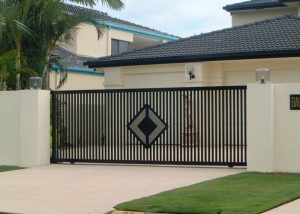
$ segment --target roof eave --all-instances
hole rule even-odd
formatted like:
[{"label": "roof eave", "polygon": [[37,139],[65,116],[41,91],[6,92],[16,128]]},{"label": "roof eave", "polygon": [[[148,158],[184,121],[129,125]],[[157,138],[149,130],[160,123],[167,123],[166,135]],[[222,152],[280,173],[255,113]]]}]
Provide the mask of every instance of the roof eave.
[{"label": "roof eave", "polygon": [[90,68],[101,68],[110,67],[131,66],[140,65],[163,64],[179,63],[196,62],[215,61],[236,60],[255,59],[268,58],[272,58],[295,57],[300,57],[300,49],[295,50],[280,51],[266,51],[242,53],[229,53],[210,55],[206,55],[184,56],[169,57],[153,58],[136,59],[126,60],[118,60],[106,62],[96,61],[89,61],[83,63]]},{"label": "roof eave", "polygon": [[263,4],[249,5],[241,6],[243,5],[237,6],[230,6],[230,5],[223,7],[223,9],[229,12],[233,12],[243,10],[255,10],[268,8],[281,7],[286,7],[288,6],[281,2],[278,2],[274,3],[267,3]]}]

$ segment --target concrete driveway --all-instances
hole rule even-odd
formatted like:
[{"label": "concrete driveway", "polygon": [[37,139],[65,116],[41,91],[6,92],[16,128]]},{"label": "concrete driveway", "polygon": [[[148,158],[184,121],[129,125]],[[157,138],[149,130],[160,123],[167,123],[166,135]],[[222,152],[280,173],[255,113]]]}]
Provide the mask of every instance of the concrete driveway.
[{"label": "concrete driveway", "polygon": [[172,189],[223,176],[235,174],[245,171],[244,169],[214,168],[180,167],[160,167],[138,166],[88,165],[52,165],[48,166],[20,170],[0,173],[0,212],[6,212],[38,214],[65,214],[69,213],[76,214],[102,214],[113,209],[113,206],[119,203]]}]

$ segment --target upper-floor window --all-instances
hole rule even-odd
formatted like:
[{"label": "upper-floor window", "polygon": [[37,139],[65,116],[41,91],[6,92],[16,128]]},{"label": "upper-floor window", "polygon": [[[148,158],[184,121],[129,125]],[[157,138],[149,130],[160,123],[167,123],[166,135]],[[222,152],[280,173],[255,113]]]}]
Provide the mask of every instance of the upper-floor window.
[{"label": "upper-floor window", "polygon": [[120,54],[126,52],[128,52],[129,48],[129,42],[120,40],[112,39],[111,44],[111,55],[115,55]]}]

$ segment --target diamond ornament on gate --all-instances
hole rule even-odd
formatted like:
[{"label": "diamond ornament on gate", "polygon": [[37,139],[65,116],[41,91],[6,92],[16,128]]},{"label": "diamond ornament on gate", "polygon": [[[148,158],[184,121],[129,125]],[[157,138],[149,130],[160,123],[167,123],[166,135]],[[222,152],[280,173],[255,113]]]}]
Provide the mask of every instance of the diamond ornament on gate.
[{"label": "diamond ornament on gate", "polygon": [[167,129],[167,125],[160,117],[149,105],[145,105],[135,116],[128,124],[128,128],[135,137],[143,144],[145,148],[149,149],[160,135]]}]

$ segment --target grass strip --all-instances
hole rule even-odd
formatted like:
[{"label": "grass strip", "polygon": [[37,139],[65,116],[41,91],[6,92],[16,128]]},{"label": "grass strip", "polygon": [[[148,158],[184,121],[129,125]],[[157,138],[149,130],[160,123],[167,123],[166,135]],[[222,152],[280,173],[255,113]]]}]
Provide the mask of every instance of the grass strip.
[{"label": "grass strip", "polygon": [[300,174],[265,173],[246,172],[239,174],[220,178],[164,192],[151,196],[123,203],[120,204],[115,207],[118,210],[124,210],[148,212],[161,213],[208,214],[236,214],[240,213],[247,214],[252,214],[261,213],[296,199],[300,198]]}]

